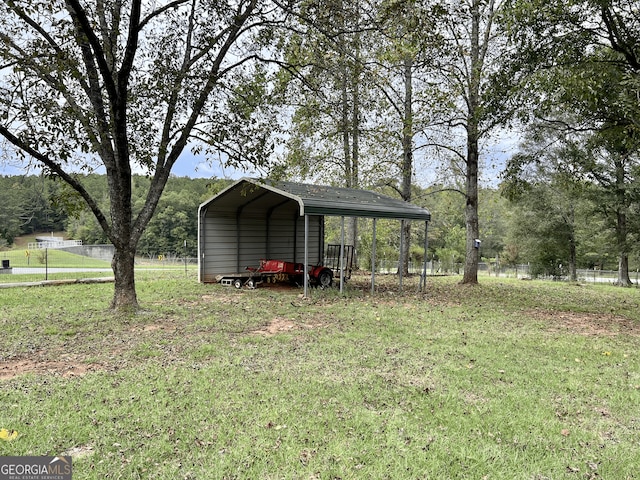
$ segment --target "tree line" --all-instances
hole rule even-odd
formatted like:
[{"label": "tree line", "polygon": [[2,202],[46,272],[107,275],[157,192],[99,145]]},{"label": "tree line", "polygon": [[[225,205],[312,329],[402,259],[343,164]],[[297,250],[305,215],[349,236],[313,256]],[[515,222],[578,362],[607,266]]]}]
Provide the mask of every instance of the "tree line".
[{"label": "tree line", "polygon": [[[17,0],[0,5],[0,136],[4,137],[3,153],[37,165],[69,186],[88,208],[105,236],[115,246],[113,307],[137,306],[133,262],[176,163],[188,149],[228,166],[257,168],[267,176],[361,188],[387,189],[406,201],[415,201],[416,185],[460,194],[464,216],[463,283],[477,283],[478,263],[487,247],[477,248],[476,239],[487,238],[492,220],[481,222],[482,178],[504,163],[492,138],[520,138],[519,153],[509,160],[502,179],[507,196],[535,218],[538,211],[558,221],[534,232],[532,222],[522,224],[533,239],[545,232],[567,232],[570,270],[574,271],[585,243],[581,237],[582,219],[601,223],[603,231],[612,232],[610,250],[617,259],[620,284],[627,285],[637,237],[640,70],[640,21],[635,0],[227,0],[219,1],[70,0],[63,2]],[[87,172],[106,171],[104,190],[93,190],[77,172]],[[136,194],[134,170],[147,172],[146,195]],[[351,243],[362,237],[356,220],[348,228]],[[517,256],[525,241],[510,245],[508,257]],[[407,243],[413,235],[409,222],[402,225]],[[594,216],[584,216],[590,202],[597,208]],[[406,267],[410,250],[408,243],[401,264]],[[551,269],[555,254],[544,260]],[[96,195],[106,191],[109,202]]]},{"label": "tree line", "polygon": [[[562,185],[535,185],[525,188],[514,198],[512,180],[505,180],[499,187],[479,189],[479,219],[484,227],[481,247],[479,251],[480,260],[495,268],[528,264],[530,273],[535,276],[565,277],[578,268],[613,270],[617,268],[617,256],[611,246],[615,241],[615,228],[607,226],[606,216],[600,215],[601,208],[595,191],[581,193],[572,188],[562,193]],[[64,231],[69,238],[81,240],[86,244],[103,244],[109,241],[88,208],[60,181],[41,175],[24,176],[0,176],[0,247],[10,248],[15,237],[36,232]],[[179,177],[170,177],[157,209],[140,241],[138,254],[155,258],[159,255],[197,256],[197,210],[199,205],[230,184],[229,180]],[[429,225],[427,259],[438,263],[443,272],[460,272],[466,255],[464,198],[459,192],[441,185],[433,185],[427,188],[412,186],[414,202],[430,210],[433,219]],[[379,219],[377,227],[376,252],[379,259],[397,262],[401,236],[397,221]],[[369,269],[372,244],[372,227],[367,220],[361,220],[358,250],[359,267]],[[421,265],[425,258],[423,229],[414,229],[409,244],[408,259],[415,265]],[[103,175],[93,175],[84,180],[104,203],[109,201]],[[134,176],[134,202],[139,209],[150,180],[143,176]],[[326,225],[327,243],[340,243],[340,221],[329,218]],[[640,267],[640,247],[632,248],[630,266],[634,270]],[[636,221],[630,230],[635,236],[640,232],[639,225]],[[381,187],[380,192],[393,195],[393,188]]]},{"label": "tree line", "polygon": [[[0,176],[0,247],[10,248],[16,237],[39,232],[57,232],[64,231],[69,238],[79,240],[86,244],[109,244],[109,240],[90,211],[77,195],[61,181],[42,175],[24,176]],[[225,180],[179,177],[170,177],[159,203],[157,210],[140,240],[138,254],[149,256],[176,254],[195,257],[197,253],[197,207],[231,182]],[[105,209],[109,208],[109,198],[103,175],[92,174],[83,179]],[[150,179],[144,176],[133,176],[133,186],[134,210],[142,207]]]}]

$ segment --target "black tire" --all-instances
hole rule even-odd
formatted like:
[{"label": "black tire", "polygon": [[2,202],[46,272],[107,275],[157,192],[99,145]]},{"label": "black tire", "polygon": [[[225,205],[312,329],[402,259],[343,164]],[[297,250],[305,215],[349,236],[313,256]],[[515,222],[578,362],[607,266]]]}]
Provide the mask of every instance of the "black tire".
[{"label": "black tire", "polygon": [[332,284],[333,279],[333,275],[331,271],[327,269],[323,270],[322,270],[318,276],[317,281],[319,287],[322,288],[327,288],[331,286]]},{"label": "black tire", "polygon": [[241,289],[243,285],[243,283],[241,279],[235,279],[233,283],[234,287],[237,289]]}]

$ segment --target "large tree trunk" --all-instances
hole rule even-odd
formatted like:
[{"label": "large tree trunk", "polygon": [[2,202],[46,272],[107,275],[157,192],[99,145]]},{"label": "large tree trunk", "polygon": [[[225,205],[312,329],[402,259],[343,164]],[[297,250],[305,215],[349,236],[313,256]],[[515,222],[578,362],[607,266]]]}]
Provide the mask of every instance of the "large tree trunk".
[{"label": "large tree trunk", "polygon": [[629,264],[627,255],[621,255],[619,258],[618,274],[618,278],[617,283],[621,286],[630,286],[632,283],[628,273]]},{"label": "large tree trunk", "polygon": [[577,256],[576,241],[574,232],[572,227],[570,238],[570,243],[569,248],[570,246],[569,259],[569,269],[570,281],[575,282],[577,281]]},{"label": "large tree trunk", "polygon": [[[352,89],[352,99],[351,130],[352,141],[350,184],[351,188],[359,188],[359,166],[360,152],[359,148],[360,142],[360,78],[361,70],[359,62],[360,49],[359,48],[359,34],[356,33],[355,44],[356,42],[356,60],[354,67],[353,78],[351,79]],[[351,243],[354,247],[354,266],[358,264],[357,256],[358,240],[358,217],[350,217],[349,222],[350,238],[352,239]]]},{"label": "large tree trunk", "polygon": [[628,207],[626,177],[626,162],[623,160],[627,153],[625,150],[625,155],[621,155],[622,158],[614,160],[616,187],[616,201],[617,205],[616,212],[616,227],[615,231],[616,239],[616,244],[619,262],[618,267],[618,277],[617,284],[624,287],[631,285],[628,270],[629,266],[628,259],[628,249],[627,209]]},{"label": "large tree trunk", "polygon": [[[413,58],[407,55],[404,59],[404,85],[405,89],[404,104],[404,113],[402,139],[403,157],[401,168],[402,183],[401,186],[401,196],[404,201],[410,202],[412,197],[411,193],[413,164],[413,113],[412,109],[413,103]],[[403,275],[408,275],[409,271],[410,248],[411,242],[411,221],[403,221],[401,224],[403,242],[402,249],[402,256],[399,268],[402,268]]]},{"label": "large tree trunk", "polygon": [[[360,78],[362,69],[359,62],[360,52],[360,35],[356,31],[352,45],[348,44],[346,36],[347,22],[345,18],[341,17],[340,21],[343,27],[343,31],[340,35],[339,42],[341,68],[340,72],[341,104],[341,129],[344,161],[344,179],[346,188],[359,188],[359,146],[360,124]],[[357,217],[348,217],[346,223],[346,243],[354,246],[354,264],[357,265],[358,222]],[[341,5],[342,15],[347,15],[343,4]],[[357,26],[359,20],[356,16],[355,21]]]},{"label": "large tree trunk", "polygon": [[135,248],[128,248],[116,248],[112,263],[112,267],[114,272],[115,286],[113,299],[111,304],[111,308],[116,309],[136,309],[138,306],[137,296],[135,286],[135,274],[134,270],[135,262]]},{"label": "large tree trunk", "polygon": [[479,237],[478,196],[478,141],[477,134],[473,136],[473,130],[469,133],[467,159],[466,184],[466,204],[465,208],[466,230],[466,254],[463,279],[460,283],[467,284],[476,284],[478,280],[479,247],[476,245],[476,241]]},{"label": "large tree trunk", "polygon": [[628,245],[627,247],[627,220],[625,210],[624,212],[620,207],[617,214],[616,236],[618,255],[618,275],[617,284],[620,286],[630,286],[632,283],[629,276]]},{"label": "large tree trunk", "polygon": [[[359,2],[354,2],[356,10],[356,31],[354,35],[354,54],[353,73],[349,81],[352,92],[351,119],[350,130],[352,138],[352,143],[350,181],[351,187],[356,189],[360,187],[359,177],[360,157],[360,126],[361,110],[360,85],[362,72],[361,55],[361,36],[358,29],[360,22]],[[358,217],[350,217],[349,221],[350,235],[354,249],[354,266],[358,264],[357,254],[358,246]]]},{"label": "large tree trunk", "polygon": [[575,210],[574,205],[570,202],[567,215],[562,217],[563,218],[568,230],[569,252],[569,277],[570,281],[575,282],[577,281],[577,244],[575,230]]},{"label": "large tree trunk", "polygon": [[114,256],[112,262],[115,284],[114,295],[111,305],[112,309],[138,309],[134,270],[136,247],[139,236],[135,234],[133,226],[132,191],[132,177],[126,122],[121,118],[122,125],[117,125],[117,134],[114,139],[115,148],[115,154],[107,163],[107,175],[110,198],[111,240],[115,248]]},{"label": "large tree trunk", "polygon": [[466,175],[466,202],[465,209],[466,231],[466,254],[463,278],[461,284],[475,284],[479,281],[477,277],[479,257],[479,248],[475,241],[479,238],[478,200],[479,137],[480,95],[480,79],[482,72],[482,60],[480,54],[480,8],[478,0],[474,0],[471,9],[472,18],[471,39],[471,70],[469,74],[467,98],[468,109],[466,126],[467,140]]},{"label": "large tree trunk", "polygon": [[[344,161],[344,179],[346,188],[357,188],[357,180],[355,177],[356,166],[353,156],[357,149],[355,143],[358,141],[353,137],[354,123],[351,118],[352,106],[349,93],[349,72],[346,63],[346,59],[344,59],[342,68],[341,103],[341,114],[342,112],[341,125],[342,142]],[[357,222],[355,217],[348,217],[346,224],[346,243],[355,246],[357,238]]]}]

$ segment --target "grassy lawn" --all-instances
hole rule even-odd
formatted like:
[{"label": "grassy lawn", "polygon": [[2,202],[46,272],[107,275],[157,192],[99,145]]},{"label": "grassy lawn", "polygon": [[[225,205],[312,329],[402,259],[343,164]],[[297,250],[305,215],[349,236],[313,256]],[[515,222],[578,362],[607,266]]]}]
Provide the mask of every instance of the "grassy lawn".
[{"label": "grassy lawn", "polygon": [[[12,249],[0,251],[0,260],[9,260],[10,265],[13,269],[11,274],[0,274],[0,284],[5,283],[35,282],[47,280],[82,279],[101,277],[114,277],[110,261],[106,261],[55,249],[29,251],[29,256],[25,255],[25,250]],[[185,265],[180,261],[157,261],[139,256],[136,260],[136,268],[140,270],[173,270],[185,274]],[[197,278],[196,264],[190,263],[187,270],[191,278]]]},{"label": "grassy lawn", "polygon": [[137,291],[145,310],[134,315],[116,315],[107,311],[114,285],[107,284],[7,289],[0,291],[0,427],[19,431],[14,441],[0,441],[0,456],[73,454],[75,479],[386,479],[631,479],[640,476],[640,300],[639,290],[485,278],[478,287],[461,287],[451,278],[430,278],[426,295],[415,294],[417,279],[405,279],[405,294],[397,292],[392,281],[372,298],[365,283],[354,282],[343,297],[336,290],[312,291],[310,300],[299,298],[299,290],[267,287],[252,291],[197,283],[169,270],[140,277]]},{"label": "grassy lawn", "polygon": [[[5,259],[10,261],[10,266],[23,268],[28,267],[40,267],[44,268],[47,265],[60,268],[71,267],[100,268],[110,268],[110,262],[74,254],[61,250],[56,249],[38,250],[16,250],[0,251],[0,259]],[[25,255],[28,251],[29,256]]]}]

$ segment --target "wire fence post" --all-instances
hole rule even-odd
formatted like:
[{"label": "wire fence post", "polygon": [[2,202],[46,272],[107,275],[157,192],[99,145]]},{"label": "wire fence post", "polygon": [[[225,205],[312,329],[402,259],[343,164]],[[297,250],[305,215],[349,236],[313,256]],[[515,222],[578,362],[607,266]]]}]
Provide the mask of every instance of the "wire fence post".
[{"label": "wire fence post", "polygon": [[184,243],[184,248],[183,252],[184,260],[185,278],[187,278],[188,277],[187,272],[187,241],[185,238]]}]

